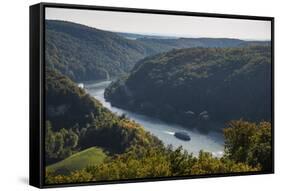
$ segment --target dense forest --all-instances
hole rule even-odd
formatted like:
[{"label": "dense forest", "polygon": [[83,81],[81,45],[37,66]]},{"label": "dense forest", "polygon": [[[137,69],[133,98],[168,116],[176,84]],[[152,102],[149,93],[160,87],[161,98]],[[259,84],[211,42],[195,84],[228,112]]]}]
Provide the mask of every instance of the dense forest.
[{"label": "dense forest", "polygon": [[144,45],[149,47],[158,48],[162,50],[161,52],[165,52],[169,51],[173,49],[189,48],[196,47],[210,47],[208,48],[214,47],[218,48],[237,47],[243,47],[251,45],[269,45],[271,44],[267,41],[246,41],[237,39],[221,38],[173,38],[163,39],[154,37],[142,37],[135,40],[137,41]]},{"label": "dense forest", "polygon": [[271,171],[271,124],[266,122],[262,122],[258,124],[242,121],[231,121],[224,130],[225,140],[225,153],[223,157],[219,158],[215,157],[210,153],[202,151],[196,156],[181,148],[174,148],[171,146],[164,146],[162,142],[152,135],[145,131],[142,126],[130,120],[124,116],[117,116],[106,109],[94,98],[89,96],[84,90],[80,88],[67,77],[54,70],[47,69],[46,102],[47,103],[45,144],[46,174],[45,181],[47,184],[109,180],[155,177],[196,175],[205,174],[215,174],[235,172],[266,171]]},{"label": "dense forest", "polygon": [[86,182],[90,181],[113,180],[122,180],[138,178],[164,177],[171,176],[201,175],[212,174],[220,174],[224,173],[260,171],[270,172],[271,168],[271,123],[263,122],[258,124],[241,121],[231,121],[224,130],[225,138],[225,155],[221,158],[214,157],[211,153],[200,151],[198,158],[180,148],[172,148],[172,146],[164,147],[162,144],[155,147],[147,147],[139,145],[132,146],[123,153],[107,157],[102,164],[92,165],[79,170],[73,171],[67,174],[61,174],[51,171],[46,170],[46,183],[50,184],[61,183]]},{"label": "dense forest", "polygon": [[54,70],[46,69],[46,76],[46,132],[45,136],[46,140],[45,148],[46,152],[46,164],[49,165],[65,158],[79,151],[93,146],[97,146],[105,149],[111,154],[121,153],[133,145],[156,146],[162,142],[147,132],[137,124],[129,120],[124,116],[119,117],[112,113],[101,105],[95,98],[89,96],[85,91],[79,87],[67,77]]},{"label": "dense forest", "polygon": [[243,118],[247,120],[256,121],[271,120],[271,101],[270,97],[271,85],[271,50],[269,46],[248,46],[239,48],[194,48],[175,50],[146,58],[137,63],[129,75],[123,77],[110,85],[105,92],[105,97],[113,104],[130,110],[159,118],[165,121],[173,122],[182,124],[190,128],[196,128],[203,131],[213,130],[219,126],[214,127],[210,126],[211,122],[222,122],[222,124],[230,120]]},{"label": "dense forest", "polygon": [[[45,34],[46,42],[46,63],[49,68],[56,69],[74,81],[79,81],[96,80],[116,78],[123,74],[128,73],[133,67],[136,62],[148,56],[173,49],[195,47],[221,47],[242,46],[246,41],[234,39],[213,39],[209,38],[187,39],[183,38],[177,39],[157,39],[153,39],[148,36],[138,35],[137,36],[142,37],[135,40],[130,40],[123,34],[106,31],[71,22],[54,20],[46,20],[46,30]],[[263,44],[269,42],[258,42]]]},{"label": "dense forest", "polygon": [[[46,77],[45,81],[46,105],[45,140],[46,184],[67,183],[110,180],[122,180],[140,178],[216,174],[242,172],[272,171],[272,133],[270,120],[271,116],[271,60],[271,49],[268,41],[245,41],[236,39],[214,38],[181,38],[113,32],[98,29],[79,24],[64,21],[46,20]],[[167,122],[174,123],[205,132],[216,130],[224,134],[224,153],[222,157],[217,157],[208,151],[202,150],[196,155],[180,147],[165,144],[155,136],[145,130],[143,126],[128,118],[125,114],[119,116],[103,106],[100,101],[88,94],[85,88],[76,83],[91,80],[115,79],[105,91],[105,97],[111,104]]]},{"label": "dense forest", "polygon": [[145,57],[147,54],[145,49],[136,42],[121,37],[114,33],[101,30],[74,23],[62,21],[46,21],[46,62],[48,67],[57,69],[58,70],[72,79],[76,81],[81,81],[112,78],[129,71],[138,60]]}]

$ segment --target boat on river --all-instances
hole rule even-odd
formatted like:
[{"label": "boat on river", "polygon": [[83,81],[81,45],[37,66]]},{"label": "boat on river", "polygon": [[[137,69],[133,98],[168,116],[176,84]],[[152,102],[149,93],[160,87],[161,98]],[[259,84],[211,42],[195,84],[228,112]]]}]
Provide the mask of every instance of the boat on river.
[{"label": "boat on river", "polygon": [[186,141],[190,141],[191,139],[187,132],[175,132],[174,136],[179,139]]},{"label": "boat on river", "polygon": [[[108,87],[111,82],[109,81],[101,81],[99,82],[84,83],[85,87],[84,87],[87,92],[98,100],[103,104],[103,106],[120,116],[124,113],[129,118],[134,121],[143,126],[144,130],[149,132],[160,139],[165,145],[173,145],[173,149],[181,146],[186,150],[191,153],[192,152],[194,156],[198,156],[200,150],[203,150],[214,153],[215,155],[221,157],[221,154],[215,154],[220,152],[224,150],[223,143],[223,136],[218,134],[212,133],[208,134],[200,134],[199,132],[190,130],[186,127],[179,125],[167,123],[151,117],[138,114],[123,108],[118,108],[118,106],[112,106],[110,102],[106,101],[104,97],[104,91],[106,87]],[[189,135],[181,138],[174,132],[186,132]],[[193,114],[193,110],[187,113]],[[194,115],[197,117],[196,112]],[[179,134],[185,134],[181,133]]]}]

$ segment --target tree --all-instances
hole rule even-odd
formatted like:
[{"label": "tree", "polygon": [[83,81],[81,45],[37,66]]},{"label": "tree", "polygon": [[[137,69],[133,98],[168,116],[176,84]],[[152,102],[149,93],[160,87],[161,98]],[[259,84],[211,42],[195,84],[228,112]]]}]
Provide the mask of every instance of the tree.
[{"label": "tree", "polygon": [[63,135],[60,133],[55,133],[54,138],[55,136],[54,147],[54,153],[58,156],[60,155],[63,150],[64,142]]},{"label": "tree", "polygon": [[65,136],[66,136],[65,139],[65,146],[68,147],[72,148],[73,150],[78,144],[78,142],[79,138],[77,134],[72,131],[74,130],[70,129]]},{"label": "tree", "polygon": [[45,180],[46,183],[49,184],[69,183],[71,183],[88,182],[94,180],[91,174],[88,173],[84,170],[80,170],[82,171],[75,171],[70,173],[72,174],[68,175],[57,175],[52,172],[48,171],[46,171]]},{"label": "tree", "polygon": [[171,172],[173,176],[177,176],[190,174],[192,166],[195,164],[196,160],[196,159],[192,154],[188,154],[188,152],[184,150],[183,150],[182,146],[179,147],[173,151],[172,147],[170,145],[168,148],[167,154],[168,153],[171,168]]},{"label": "tree", "polygon": [[63,128],[58,131],[54,131],[52,130],[52,126],[50,121],[46,121],[46,125],[45,144],[45,149],[46,163],[49,164],[57,161],[67,157],[73,154],[77,147],[79,138],[77,134],[71,129],[68,130]]},{"label": "tree", "polygon": [[225,141],[225,153],[228,158],[233,160],[237,162],[246,162],[248,156],[251,143],[251,138],[255,133],[256,129],[256,125],[253,123],[247,122],[240,120],[236,121],[233,121],[229,122],[227,127],[224,131]]},{"label": "tree", "polygon": [[230,159],[234,161],[248,164],[252,166],[257,166],[261,165],[262,170],[271,170],[272,165],[271,140],[271,123],[267,122],[261,122],[258,124],[240,120],[236,121],[231,121],[226,129],[224,129],[225,143],[225,156]]},{"label": "tree", "polygon": [[194,175],[199,174],[216,174],[221,173],[240,172],[245,172],[256,171],[261,170],[257,167],[252,167],[249,165],[244,163],[236,162],[227,158],[221,158],[213,157],[211,153],[200,151],[198,158],[194,165],[192,166],[190,174]]},{"label": "tree", "polygon": [[251,145],[248,159],[248,163],[252,165],[253,166],[261,165],[263,170],[268,171],[272,170],[272,150],[271,146],[272,142],[271,135],[271,124],[268,122],[261,122],[260,124],[259,122],[257,129],[258,129],[254,136],[251,139],[253,144]]},{"label": "tree", "polygon": [[53,155],[54,151],[54,148],[55,138],[53,134],[52,127],[50,121],[46,121],[46,126],[45,141],[45,151],[47,156],[54,157]]}]

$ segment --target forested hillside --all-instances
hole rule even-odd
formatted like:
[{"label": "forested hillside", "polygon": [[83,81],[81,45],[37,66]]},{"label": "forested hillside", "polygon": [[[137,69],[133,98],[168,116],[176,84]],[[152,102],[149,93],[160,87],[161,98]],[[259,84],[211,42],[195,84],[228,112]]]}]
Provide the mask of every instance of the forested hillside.
[{"label": "forested hillside", "polygon": [[221,158],[214,157],[211,153],[201,151],[198,157],[180,148],[174,148],[171,146],[165,147],[161,141],[147,132],[139,125],[124,116],[117,116],[106,109],[94,98],[90,96],[67,77],[62,75],[57,71],[46,68],[46,110],[45,156],[46,162],[46,172],[45,183],[50,184],[95,181],[158,177],[214,174],[236,172],[242,172],[261,171],[270,172],[272,168],[271,163],[271,124],[266,122],[256,124],[243,121],[231,121],[224,131],[225,139],[225,155]]},{"label": "forested hillside", "polygon": [[[253,41],[219,38],[180,38],[112,32],[64,21],[47,20],[45,35],[46,64],[45,77],[45,169],[46,175],[44,180],[46,184],[68,183],[95,181],[118,180],[141,178],[218,174],[241,172],[272,172],[271,85],[271,51],[270,42]],[[150,119],[161,119],[161,125],[168,124],[164,132],[169,140],[175,131],[182,128],[171,128],[170,124],[197,129],[191,133],[191,141],[196,140],[195,133],[202,137],[197,130],[205,132],[217,130],[224,134],[224,151],[220,148],[221,155],[217,158],[209,147],[200,147],[201,143],[193,142],[198,149],[207,148],[194,155],[189,147],[174,147],[148,132],[155,126],[143,129],[151,123],[142,123],[124,112],[120,108],[147,115]],[[104,88],[88,89],[87,85],[78,87],[77,82],[92,80],[109,80],[116,80],[108,86],[103,97]],[[111,103],[110,108],[104,101],[104,97]],[[119,106],[115,111],[112,106]],[[122,111],[119,116],[117,111]],[[86,90],[94,96],[90,96]]]},{"label": "forested hillside", "polygon": [[[226,47],[243,46],[244,43],[251,43],[236,39],[223,39],[201,38],[190,38],[168,39],[157,37],[154,39],[150,36],[144,38],[144,35],[130,34],[130,36],[143,37],[136,40],[131,40],[120,34],[89,27],[84,25],[64,21],[50,20],[46,20],[46,30],[45,34],[46,50],[46,63],[49,68],[56,69],[73,80],[75,81],[102,80],[111,78],[115,78],[127,73],[132,69],[136,62],[148,56],[174,49],[194,47]],[[269,43],[267,42],[256,42],[260,44]]]},{"label": "forested hillside", "polygon": [[162,144],[159,140],[147,132],[139,125],[131,121],[124,117],[119,117],[112,113],[101,105],[95,98],[89,96],[84,90],[80,88],[67,77],[63,76],[59,72],[47,68],[46,73],[46,140],[45,138],[46,143],[45,147],[46,151],[46,161],[47,165],[66,158],[71,155],[81,150],[94,146],[100,147],[112,154],[124,152],[128,148],[134,145],[153,146],[160,144]]},{"label": "forested hillside", "polygon": [[169,52],[146,58],[138,62],[129,75],[112,84],[106,89],[105,96],[111,103],[124,108],[151,116],[157,117],[165,121],[179,123],[189,127],[208,131],[210,121],[226,122],[230,120],[243,118],[254,121],[271,120],[271,101],[270,97],[271,87],[271,51],[269,46],[250,46],[240,48],[194,48],[175,50]]},{"label": "forested hillside", "polygon": [[164,177],[214,174],[233,173],[237,172],[241,173],[245,172],[247,173],[255,171],[271,172],[272,168],[271,161],[271,124],[265,122],[257,124],[241,121],[231,121],[225,130],[225,148],[226,154],[221,158],[215,158],[211,153],[200,151],[198,158],[180,148],[164,147],[160,145],[148,147],[137,145],[131,147],[124,153],[108,157],[103,163],[96,165],[92,165],[80,170],[73,171],[69,174],[57,174],[52,171],[46,170],[46,184],[67,183],[112,180],[121,180],[141,178]]},{"label": "forested hillside", "polygon": [[148,48],[157,49],[162,49],[162,52],[166,52],[173,49],[187,48],[196,47],[232,47],[243,46],[243,43],[245,43],[245,41],[237,39],[217,38],[191,38],[163,39],[144,38],[140,38],[136,40]]},{"label": "forested hillside", "polygon": [[51,68],[55,68],[72,79],[76,81],[101,79],[105,79],[115,77],[128,71],[132,68],[136,61],[145,57],[147,53],[144,47],[140,46],[137,42],[125,39],[114,33],[101,30],[70,22],[47,20],[46,23],[46,63]]}]

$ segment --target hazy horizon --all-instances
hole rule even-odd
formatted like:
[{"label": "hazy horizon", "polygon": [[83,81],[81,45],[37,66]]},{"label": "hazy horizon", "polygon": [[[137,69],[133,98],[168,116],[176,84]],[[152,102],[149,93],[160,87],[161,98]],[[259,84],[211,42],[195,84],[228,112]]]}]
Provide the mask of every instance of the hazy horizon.
[{"label": "hazy horizon", "polygon": [[165,15],[142,13],[130,13],[114,11],[107,11],[87,10],[60,8],[46,8],[45,20],[55,20],[66,21],[84,25],[102,30],[114,32],[138,34],[142,35],[159,36],[182,38],[226,38],[246,40],[267,41],[271,40],[271,21],[252,20],[240,19],[216,18],[192,16]]}]

